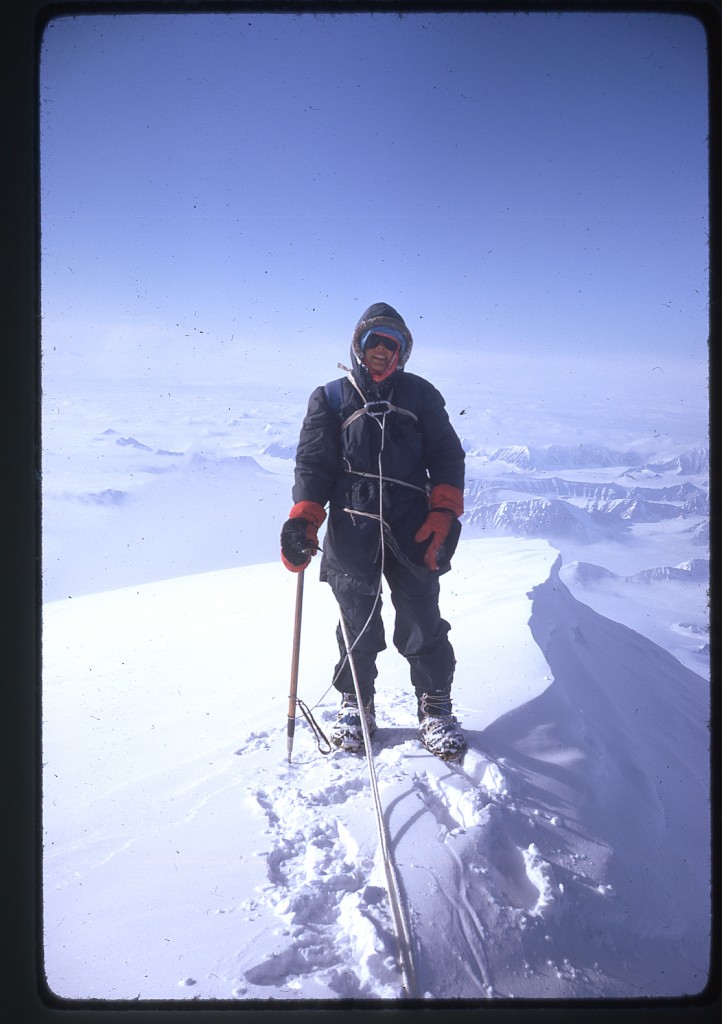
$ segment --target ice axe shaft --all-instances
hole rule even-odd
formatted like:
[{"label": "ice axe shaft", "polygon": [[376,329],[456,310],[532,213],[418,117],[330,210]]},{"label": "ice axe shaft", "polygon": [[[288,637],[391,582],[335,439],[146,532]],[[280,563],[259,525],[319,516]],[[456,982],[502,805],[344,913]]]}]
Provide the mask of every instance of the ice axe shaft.
[{"label": "ice axe shaft", "polygon": [[304,576],[303,568],[297,575],[297,581],[293,641],[287,727],[287,744],[288,760],[290,764],[292,752],[296,719],[297,693],[302,611]]}]

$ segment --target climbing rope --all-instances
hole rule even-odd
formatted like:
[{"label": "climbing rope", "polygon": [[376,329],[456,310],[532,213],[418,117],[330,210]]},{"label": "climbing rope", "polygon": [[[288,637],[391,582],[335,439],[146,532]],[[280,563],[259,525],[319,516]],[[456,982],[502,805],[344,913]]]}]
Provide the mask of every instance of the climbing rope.
[{"label": "climbing rope", "polygon": [[360,713],[360,717],[367,764],[373,799],[378,833],[389,899],[398,947],[400,964],[406,995],[410,998],[419,998],[418,987],[414,961],[412,940],[395,867],[392,856],[378,788],[378,782],[372,750],[368,725],[363,709],[362,699],[345,621],[341,615],[341,627],[346,647]]}]

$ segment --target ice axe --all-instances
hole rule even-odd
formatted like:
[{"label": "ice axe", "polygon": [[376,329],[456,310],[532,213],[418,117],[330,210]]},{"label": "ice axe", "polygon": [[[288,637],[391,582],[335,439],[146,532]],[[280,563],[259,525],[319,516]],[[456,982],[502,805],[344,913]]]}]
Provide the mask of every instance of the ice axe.
[{"label": "ice axe", "polygon": [[[291,759],[296,720],[296,707],[300,708],[313,733],[316,740],[319,752],[325,755],[332,752],[331,744],[308,707],[297,695],[303,594],[304,578],[304,573],[308,560],[305,565],[297,571],[297,581],[292,654],[291,675],[287,721],[287,750],[289,764]],[[314,555],[320,547],[316,542],[313,547],[303,548],[299,553],[310,557]]]},{"label": "ice axe", "polygon": [[287,742],[288,762],[290,763],[292,753],[296,719],[297,692],[302,611],[304,576],[304,568],[297,573],[297,580],[294,625],[290,684],[287,729]]}]

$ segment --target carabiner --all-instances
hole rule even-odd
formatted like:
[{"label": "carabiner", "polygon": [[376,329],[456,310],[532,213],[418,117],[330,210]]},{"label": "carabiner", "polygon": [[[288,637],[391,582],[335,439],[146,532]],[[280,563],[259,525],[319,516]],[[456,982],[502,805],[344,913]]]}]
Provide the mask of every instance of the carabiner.
[{"label": "carabiner", "polygon": [[377,401],[369,401],[365,403],[363,407],[365,412],[369,415],[377,417],[380,417],[392,411],[393,407],[389,401],[383,400]]}]

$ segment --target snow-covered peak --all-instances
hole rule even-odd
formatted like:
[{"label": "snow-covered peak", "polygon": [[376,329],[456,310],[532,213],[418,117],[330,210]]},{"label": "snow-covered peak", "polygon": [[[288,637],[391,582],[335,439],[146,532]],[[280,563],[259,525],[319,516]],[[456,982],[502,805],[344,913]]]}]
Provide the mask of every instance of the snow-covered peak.
[{"label": "snow-covered peak", "polygon": [[496,450],[489,457],[491,461],[501,461],[525,470],[547,470],[609,467],[634,465],[640,461],[639,453],[631,451],[621,452],[601,446],[580,443],[575,445],[562,445],[556,444],[540,447],[534,447],[527,445],[511,445]]},{"label": "snow-covered peak", "polygon": [[708,474],[710,469],[709,451],[707,447],[699,446],[687,450],[671,459],[650,464],[648,468],[656,472],[675,472],[681,475],[687,475]]}]

